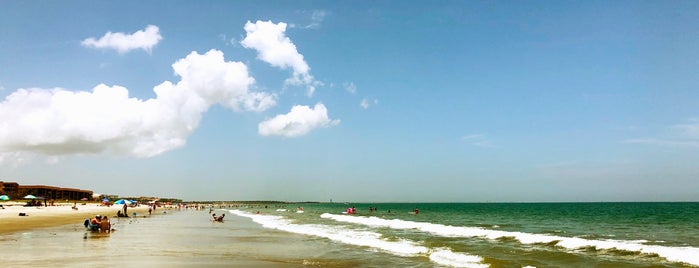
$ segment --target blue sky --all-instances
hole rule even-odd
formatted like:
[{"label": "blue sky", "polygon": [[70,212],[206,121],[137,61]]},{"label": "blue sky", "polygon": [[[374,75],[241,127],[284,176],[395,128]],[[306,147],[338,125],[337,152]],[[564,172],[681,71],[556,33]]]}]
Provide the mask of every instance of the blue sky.
[{"label": "blue sky", "polygon": [[0,5],[0,180],[88,189],[98,193],[176,197],[188,200],[251,200],[405,202],[614,201],[699,201],[699,4],[694,1],[435,1],[148,1],[73,1],[67,2],[3,1]]}]

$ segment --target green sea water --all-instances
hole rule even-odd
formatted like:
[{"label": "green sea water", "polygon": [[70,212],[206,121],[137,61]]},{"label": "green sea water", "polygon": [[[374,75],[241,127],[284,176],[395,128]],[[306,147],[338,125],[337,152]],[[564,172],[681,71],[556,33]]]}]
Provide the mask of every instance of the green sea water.
[{"label": "green sea water", "polygon": [[[114,234],[96,234],[85,232],[80,219],[74,224],[0,235],[1,262],[7,267],[94,267],[98,266],[149,267],[699,267],[699,203],[479,203],[475,204],[431,203],[305,203],[274,205],[218,205],[210,209],[176,209],[145,218],[113,219]],[[223,223],[212,222],[210,213],[227,214]],[[356,207],[358,213],[350,215],[342,213],[350,206]],[[419,214],[409,213],[418,207]]]},{"label": "green sea water", "polygon": [[[267,227],[310,235],[326,229],[330,233],[318,235],[341,243],[358,246],[371,250],[412,257],[417,256],[431,260],[427,265],[461,266],[468,267],[642,267],[677,267],[699,265],[699,203],[427,203],[423,204],[403,203],[385,203],[381,204],[363,203],[351,204],[324,203],[320,204],[294,204],[303,207],[303,213],[294,213],[298,208],[291,206],[285,209],[257,207],[243,208],[251,219],[262,216],[258,213],[277,216],[279,221],[284,221],[282,225]],[[335,236],[333,232],[347,232],[346,236],[352,236],[355,231],[379,235],[377,239],[364,244]],[[351,215],[343,214],[347,207],[355,207],[358,213]],[[403,247],[412,247],[417,252],[406,254]],[[394,241],[394,245],[380,246],[384,241]],[[274,217],[259,222],[275,222]],[[420,209],[418,214],[409,213],[416,208]]]}]

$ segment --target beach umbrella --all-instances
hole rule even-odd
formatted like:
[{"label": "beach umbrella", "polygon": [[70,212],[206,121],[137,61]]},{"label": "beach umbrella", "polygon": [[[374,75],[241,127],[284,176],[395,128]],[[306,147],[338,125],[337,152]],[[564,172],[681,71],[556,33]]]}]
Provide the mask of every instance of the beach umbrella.
[{"label": "beach umbrella", "polygon": [[86,201],[89,199],[85,197],[80,199],[82,201]]},{"label": "beach umbrella", "polygon": [[36,199],[36,196],[32,195],[28,195],[23,197],[25,198],[23,199]]},{"label": "beach umbrella", "polygon": [[131,204],[131,201],[126,200],[122,199],[115,201],[114,204]]},{"label": "beach umbrella", "polygon": [[9,196],[5,195],[1,195],[0,198],[0,200],[5,201],[6,201],[10,200]]}]

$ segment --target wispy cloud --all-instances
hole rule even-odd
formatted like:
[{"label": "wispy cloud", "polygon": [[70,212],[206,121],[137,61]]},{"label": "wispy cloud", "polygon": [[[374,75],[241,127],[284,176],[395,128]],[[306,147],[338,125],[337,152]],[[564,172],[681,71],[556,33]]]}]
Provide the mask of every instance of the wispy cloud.
[{"label": "wispy cloud", "polygon": [[219,34],[218,36],[220,40],[224,42],[226,44],[224,45],[236,47],[238,46],[238,41],[234,38],[233,37],[229,38],[226,34]]},{"label": "wispy cloud", "polygon": [[470,134],[468,135],[462,136],[461,140],[466,143],[473,146],[480,147],[494,147],[494,146],[485,134]]},{"label": "wispy cloud", "polygon": [[370,100],[366,98],[363,98],[360,102],[360,107],[364,109],[368,109],[371,105],[375,105],[378,104],[378,99]]},{"label": "wispy cloud", "polygon": [[304,56],[298,52],[296,46],[285,34],[287,23],[281,22],[276,24],[269,21],[258,21],[254,23],[248,21],[244,28],[247,33],[246,37],[239,43],[244,47],[253,49],[257,51],[259,59],[281,69],[292,69],[293,75],[285,81],[286,84],[295,85],[305,85],[307,88],[307,94],[310,98],[317,87],[323,84],[314,79],[310,72],[310,67],[304,59]]},{"label": "wispy cloud", "polygon": [[364,109],[368,109],[370,104],[369,105],[369,101],[365,98],[363,99],[362,99],[360,103],[360,107],[362,107]]},{"label": "wispy cloud", "polygon": [[673,125],[666,128],[668,134],[662,137],[647,137],[626,139],[620,142],[627,144],[644,144],[660,146],[685,147],[686,148],[699,148],[699,119],[691,119],[686,123]]},{"label": "wispy cloud", "polygon": [[321,103],[317,103],[314,108],[307,106],[298,105],[293,107],[289,113],[278,115],[273,118],[261,122],[258,126],[258,133],[263,136],[276,136],[295,137],[304,135],[317,128],[334,126],[340,123],[340,120],[336,119],[330,119],[328,116],[326,107]]},{"label": "wispy cloud", "polygon": [[140,30],[132,34],[128,34],[119,32],[116,33],[108,32],[105,35],[98,39],[91,37],[82,41],[82,45],[89,48],[99,48],[114,49],[121,54],[137,49],[142,49],[149,53],[151,52],[153,47],[158,44],[162,37],[159,32],[159,28],[154,25],[148,25],[144,30]]},{"label": "wispy cloud", "polygon": [[352,94],[356,94],[357,90],[357,89],[356,85],[352,82],[347,82],[343,83],[343,86],[346,91]]},{"label": "wispy cloud", "polygon": [[622,143],[631,144],[645,144],[662,146],[685,147],[694,147],[699,148],[699,140],[670,140],[666,139],[644,138],[637,138],[633,139],[622,140]]},{"label": "wispy cloud", "polygon": [[[291,28],[312,29],[317,29],[321,27],[321,25],[325,18],[326,17],[330,14],[330,12],[323,10],[313,10],[311,11],[310,12],[310,18],[311,22],[309,24],[303,25],[293,24],[293,23],[288,26]],[[301,13],[309,13],[309,11],[304,11]]]}]

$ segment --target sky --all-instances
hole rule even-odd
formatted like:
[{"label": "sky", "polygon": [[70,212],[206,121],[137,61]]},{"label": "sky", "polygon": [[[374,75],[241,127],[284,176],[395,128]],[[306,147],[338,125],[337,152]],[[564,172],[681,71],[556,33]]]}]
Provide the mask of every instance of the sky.
[{"label": "sky", "polygon": [[171,197],[187,200],[263,200],[361,202],[486,202],[699,201],[699,1],[97,1],[12,1],[0,1],[0,180],[85,189],[104,194]]}]

